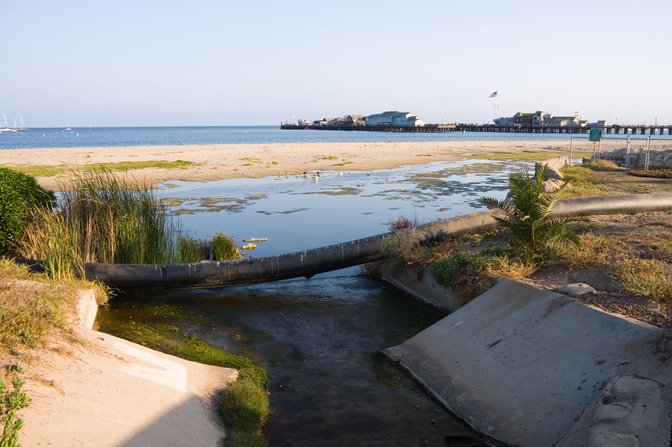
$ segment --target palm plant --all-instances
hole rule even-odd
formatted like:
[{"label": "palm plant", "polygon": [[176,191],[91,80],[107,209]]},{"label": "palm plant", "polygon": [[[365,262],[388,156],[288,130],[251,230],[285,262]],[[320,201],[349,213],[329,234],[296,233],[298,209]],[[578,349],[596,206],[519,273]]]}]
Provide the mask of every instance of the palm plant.
[{"label": "palm plant", "polygon": [[532,179],[526,171],[515,172],[509,176],[510,198],[504,200],[500,200],[490,197],[483,197],[480,202],[491,208],[496,208],[503,211],[503,215],[495,217],[499,224],[499,229],[489,235],[504,241],[513,255],[528,264],[537,263],[542,263],[547,253],[557,247],[571,243],[578,245],[579,241],[578,237],[566,224],[578,220],[579,216],[568,216],[560,217],[551,215],[551,211],[557,200],[558,193],[562,188],[552,193],[544,192],[544,182],[547,166],[543,166]]}]

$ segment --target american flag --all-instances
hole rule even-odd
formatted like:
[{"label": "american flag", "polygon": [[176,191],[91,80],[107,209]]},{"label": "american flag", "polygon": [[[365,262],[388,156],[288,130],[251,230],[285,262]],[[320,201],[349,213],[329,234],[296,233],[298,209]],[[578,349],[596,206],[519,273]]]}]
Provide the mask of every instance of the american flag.
[{"label": "american flag", "polygon": [[497,97],[497,91],[495,91],[489,95],[489,98],[493,98]]}]

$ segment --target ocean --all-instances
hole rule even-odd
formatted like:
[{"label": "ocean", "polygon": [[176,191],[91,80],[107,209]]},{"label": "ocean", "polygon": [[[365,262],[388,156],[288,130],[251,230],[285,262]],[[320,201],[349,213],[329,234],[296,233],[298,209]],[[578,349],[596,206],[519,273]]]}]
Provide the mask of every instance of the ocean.
[{"label": "ocean", "polygon": [[[571,135],[563,134],[486,133],[479,132],[465,133],[459,132],[437,133],[399,133],[354,131],[282,130],[277,126],[223,126],[201,127],[90,127],[65,129],[59,128],[32,128],[25,132],[0,132],[0,149],[25,148],[100,147],[147,146],[203,145],[214,144],[262,144],[287,143],[352,142],[412,142],[435,141],[512,141],[547,140],[569,141]],[[576,140],[587,140],[588,134],[578,134],[571,136]],[[652,139],[672,140],[672,136],[653,136]],[[604,138],[626,139],[624,135],[609,135]],[[647,139],[645,135],[635,135],[633,139]]]}]

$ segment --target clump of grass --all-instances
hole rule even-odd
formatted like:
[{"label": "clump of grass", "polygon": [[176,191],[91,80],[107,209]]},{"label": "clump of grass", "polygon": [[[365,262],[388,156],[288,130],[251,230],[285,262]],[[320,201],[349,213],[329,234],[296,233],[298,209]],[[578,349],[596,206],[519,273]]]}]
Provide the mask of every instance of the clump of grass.
[{"label": "clump of grass", "polygon": [[13,390],[9,390],[4,382],[0,380],[0,421],[3,425],[3,430],[0,439],[0,446],[5,447],[20,447],[18,440],[18,434],[23,425],[23,420],[16,415],[17,411],[30,405],[30,398],[21,390],[24,382],[18,379],[13,379],[12,384]]},{"label": "clump of grass", "polygon": [[450,287],[463,304],[478,296],[493,286],[498,278],[505,278],[522,279],[530,276],[537,270],[537,266],[517,259],[511,259],[505,254],[490,255],[484,254],[470,254],[458,252],[433,264],[430,269],[431,275],[437,282],[445,287]]},{"label": "clump of grass", "polygon": [[487,257],[480,255],[465,254],[458,252],[433,264],[430,269],[431,276],[441,285],[452,288],[460,300],[465,303],[489,289],[494,283],[495,279],[486,274],[486,267],[489,261]]},{"label": "clump of grass", "polygon": [[413,232],[401,231],[395,232],[393,238],[386,239],[383,245],[382,249],[385,256],[396,259],[404,264],[422,267],[428,266],[439,260],[451,255],[455,250],[455,245],[454,240],[442,237],[430,238],[424,239]]},{"label": "clump of grass", "polygon": [[338,158],[337,156],[329,155],[325,156],[324,156],[320,159],[325,160],[337,160]]},{"label": "clump of grass", "polygon": [[169,209],[156,198],[153,190],[147,187],[131,185],[126,178],[121,178],[108,171],[85,174],[75,174],[73,183],[76,188],[61,195],[59,213],[54,213],[44,210],[38,210],[32,224],[27,227],[20,249],[21,255],[29,258],[46,260],[47,273],[53,278],[81,277],[85,263],[93,262],[112,263],[166,263],[176,259],[175,240],[180,228],[170,214]]},{"label": "clump of grass", "polygon": [[672,300],[672,270],[672,266],[659,260],[651,259],[627,258],[616,263],[615,274],[615,279],[623,292],[638,297],[651,299],[657,301],[668,301]]},{"label": "clump of grass", "polygon": [[179,257],[182,262],[191,263],[195,263],[204,260],[210,260],[211,249],[210,244],[206,241],[186,236],[180,236],[177,240],[177,248],[179,253]]},{"label": "clump of grass", "polygon": [[235,241],[230,237],[222,233],[216,233],[213,237],[211,244],[213,259],[217,261],[236,260],[241,258],[242,256]]},{"label": "clump of grass", "polygon": [[16,264],[8,260],[0,260],[0,354],[17,353],[23,348],[32,348],[40,345],[48,335],[53,335],[60,332],[67,333],[67,316],[74,313],[77,290],[94,287],[99,303],[104,303],[107,298],[107,291],[101,286],[95,283],[73,282],[53,282],[45,280],[43,276],[29,273],[27,266]]},{"label": "clump of grass", "polygon": [[162,169],[187,169],[200,164],[194,162],[182,160],[167,161],[165,160],[149,160],[145,161],[130,161],[116,162],[77,166],[67,165],[22,165],[11,168],[28,175],[38,177],[49,177],[67,174],[74,171],[83,172],[97,172],[102,170],[106,170],[112,172],[124,172],[137,169],[155,168]]},{"label": "clump of grass", "polygon": [[262,160],[258,158],[252,157],[245,157],[238,160],[243,161],[247,162],[242,165],[244,166],[253,166],[262,162]]},{"label": "clump of grass", "polygon": [[613,238],[597,235],[590,231],[579,236],[579,246],[566,246],[558,247],[555,253],[559,260],[569,267],[584,267],[594,265],[608,264],[610,258],[614,257],[616,253],[624,253],[623,245]]},{"label": "clump of grass", "polygon": [[519,260],[512,259],[506,255],[502,255],[500,256],[490,257],[486,263],[484,273],[488,276],[495,278],[502,278],[521,279],[529,277],[537,270],[537,266],[533,264],[525,263]]}]

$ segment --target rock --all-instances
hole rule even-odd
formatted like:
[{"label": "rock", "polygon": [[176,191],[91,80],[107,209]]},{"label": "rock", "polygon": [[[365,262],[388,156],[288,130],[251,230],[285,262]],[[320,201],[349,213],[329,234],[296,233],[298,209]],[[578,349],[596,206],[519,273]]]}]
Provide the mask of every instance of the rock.
[{"label": "rock", "polygon": [[561,188],[565,183],[564,181],[556,179],[548,179],[543,183],[544,192],[548,193],[552,193],[555,192]]},{"label": "rock", "polygon": [[558,291],[561,293],[571,296],[580,296],[589,293],[597,293],[596,289],[589,285],[584,283],[575,283],[571,284],[568,284],[561,287]]},{"label": "rock", "polygon": [[664,157],[661,153],[657,155],[651,154],[649,167],[654,168],[660,168],[664,167],[665,164]]},{"label": "rock", "polygon": [[615,160],[624,160],[627,152],[627,148],[621,148],[609,153],[604,154],[607,155],[612,159]]},{"label": "rock", "polygon": [[631,411],[631,409],[623,404],[615,403],[613,404],[603,405],[597,408],[595,412],[594,421],[600,423],[609,423],[616,422],[621,419],[629,415]]},{"label": "rock", "polygon": [[560,170],[565,167],[570,166],[569,159],[565,157],[559,157],[561,158],[547,160],[540,162],[535,162],[535,177],[544,165],[546,166],[545,180],[554,179],[562,180],[564,178]]},{"label": "rock", "polygon": [[241,249],[244,250],[251,250],[256,249],[257,246],[256,245],[252,243],[248,243],[248,244],[242,246]]},{"label": "rock", "polygon": [[640,443],[636,436],[628,433],[619,433],[618,427],[607,425],[600,425],[591,430],[588,442],[588,447],[640,447]]}]

